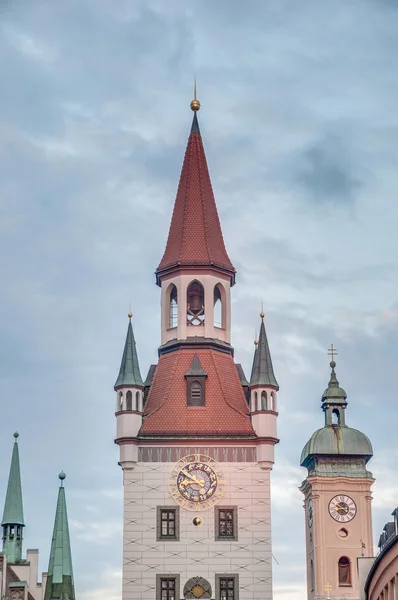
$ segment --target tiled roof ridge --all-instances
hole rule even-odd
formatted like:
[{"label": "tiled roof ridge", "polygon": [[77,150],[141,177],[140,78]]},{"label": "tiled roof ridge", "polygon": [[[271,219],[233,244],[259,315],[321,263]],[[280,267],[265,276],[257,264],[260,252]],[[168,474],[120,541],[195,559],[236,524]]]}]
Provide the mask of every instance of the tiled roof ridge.
[{"label": "tiled roof ridge", "polygon": [[[173,364],[172,370],[168,379],[167,385],[164,389],[161,402],[151,412],[145,413],[145,407],[144,410],[144,420],[145,417],[154,415],[157,412],[163,407],[169,395],[169,393],[173,379],[173,376],[176,370],[177,366],[180,356],[179,352],[176,352],[175,358]],[[152,391],[152,388],[150,388],[147,399],[146,403],[146,407],[150,408],[150,403]]]},{"label": "tiled roof ridge", "polygon": [[[206,163],[202,169],[201,163],[201,155],[202,154],[198,153],[199,182],[200,188],[200,193],[203,221],[205,232],[205,242],[207,254],[209,262],[211,262],[211,259],[208,242],[209,230],[207,222],[206,208],[206,204],[204,202],[204,196],[203,175],[202,173],[203,169],[207,172],[207,176],[210,180],[210,175],[207,168],[206,170]],[[199,146],[203,146],[201,147],[204,154],[204,148],[202,143],[201,145],[201,137],[199,134]],[[193,135],[198,135],[197,133]]]},{"label": "tiled roof ridge", "polygon": [[[211,358],[213,362],[219,383],[224,396],[225,400],[230,407],[236,412],[242,415],[246,416],[249,414],[249,410],[246,412],[241,411],[230,402],[228,392],[225,388],[224,383],[224,378],[220,377],[218,367],[215,360],[215,355],[211,354]],[[234,368],[233,372],[236,373],[236,377],[238,385],[241,389],[241,384],[237,374],[236,368]],[[243,389],[242,392],[243,395]],[[234,365],[235,367],[235,362]]]}]

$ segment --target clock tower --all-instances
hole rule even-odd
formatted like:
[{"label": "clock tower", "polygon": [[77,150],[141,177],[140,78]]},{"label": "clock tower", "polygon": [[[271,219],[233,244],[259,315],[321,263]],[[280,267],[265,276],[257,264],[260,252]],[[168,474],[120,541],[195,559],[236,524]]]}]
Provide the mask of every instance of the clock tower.
[{"label": "clock tower", "polygon": [[306,467],[309,473],[300,488],[304,495],[307,562],[307,580],[308,600],[322,600],[327,590],[332,600],[354,599],[359,600],[360,596],[357,568],[357,558],[361,556],[373,557],[373,547],[371,513],[371,487],[374,480],[366,465],[373,453],[370,441],[364,434],[346,425],[347,393],[340,387],[335,370],[336,364],[333,359],[330,365],[332,370],[329,384],[322,396],[322,408],[325,418],[325,425],[313,434],[303,449],[301,457],[301,466]]},{"label": "clock tower", "polygon": [[190,105],[194,113],[165,250],[156,272],[156,282],[161,291],[161,344],[158,350],[158,363],[150,367],[146,379],[142,380],[130,313],[126,341],[120,371],[115,385],[117,430],[116,442],[120,450],[119,462],[124,477],[123,600],[178,600],[182,599],[272,600],[272,580],[270,474],[274,461],[274,447],[277,442],[277,393],[279,388],[274,373],[262,313],[259,339],[255,349],[251,381],[247,381],[241,365],[235,363],[231,337],[231,289],[235,283],[236,273],[225,247],[209,174],[197,116],[200,105],[196,97]]}]

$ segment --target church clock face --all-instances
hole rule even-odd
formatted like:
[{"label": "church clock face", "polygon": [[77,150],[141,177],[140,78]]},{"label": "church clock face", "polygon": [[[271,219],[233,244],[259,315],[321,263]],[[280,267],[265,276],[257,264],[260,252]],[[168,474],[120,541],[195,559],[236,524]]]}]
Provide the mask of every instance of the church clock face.
[{"label": "church clock face", "polygon": [[185,509],[199,511],[209,509],[215,505],[223,496],[225,488],[225,476],[221,468],[216,461],[206,455],[198,454],[193,454],[181,458],[174,466],[169,477],[169,487],[170,493],[175,501]]},{"label": "church clock face", "polygon": [[329,513],[332,518],[337,521],[342,523],[346,523],[350,521],[355,517],[357,510],[356,504],[353,499],[346,495],[337,495],[330,500],[329,505]]}]

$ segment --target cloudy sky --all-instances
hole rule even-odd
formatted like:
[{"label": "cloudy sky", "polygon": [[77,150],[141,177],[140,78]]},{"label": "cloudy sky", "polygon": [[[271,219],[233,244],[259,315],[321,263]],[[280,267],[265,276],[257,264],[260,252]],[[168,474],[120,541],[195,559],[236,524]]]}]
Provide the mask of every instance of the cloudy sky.
[{"label": "cloudy sky", "polygon": [[332,342],[338,348],[337,375],[349,394],[348,423],[366,432],[374,443],[374,540],[398,503],[396,423],[398,418],[396,367],[398,340],[398,172],[398,81],[395,61],[398,54],[398,7],[394,0],[303,0],[210,1],[111,0],[2,0],[0,11],[0,304],[1,477],[4,495],[14,430],[19,430],[26,525],[25,547],[40,547],[42,571],[47,565],[60,469],[65,469],[76,584],[81,600],[120,600],[121,592],[122,474],[117,464],[113,384],[117,376],[131,303],[142,374],[155,359],[160,338],[159,293],[152,276],[163,251],[191,119],[192,79],[196,72],[201,109],[199,119],[228,251],[239,273],[233,293],[233,342],[238,360],[249,374],[262,299],[275,370],[280,386],[279,444],[273,479],[273,517],[275,600],[302,600],[305,592],[304,519],[299,485],[306,472],[298,466],[302,446],[322,421],[319,398],[329,378],[327,349]]}]

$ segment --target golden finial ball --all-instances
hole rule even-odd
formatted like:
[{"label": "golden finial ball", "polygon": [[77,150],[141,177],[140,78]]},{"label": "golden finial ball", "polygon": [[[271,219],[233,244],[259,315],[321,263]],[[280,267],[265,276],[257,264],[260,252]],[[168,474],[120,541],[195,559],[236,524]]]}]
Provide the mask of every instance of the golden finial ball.
[{"label": "golden finial ball", "polygon": [[201,106],[200,101],[195,98],[195,99],[192,100],[190,104],[191,110],[195,112],[199,111]]},{"label": "golden finial ball", "polygon": [[133,316],[131,311],[130,313],[129,311],[128,316],[130,318]]},{"label": "golden finial ball", "polygon": [[260,313],[260,317],[263,319],[265,315],[263,311]]},{"label": "golden finial ball", "polygon": [[254,341],[254,345],[258,345],[258,341],[256,338]]}]

